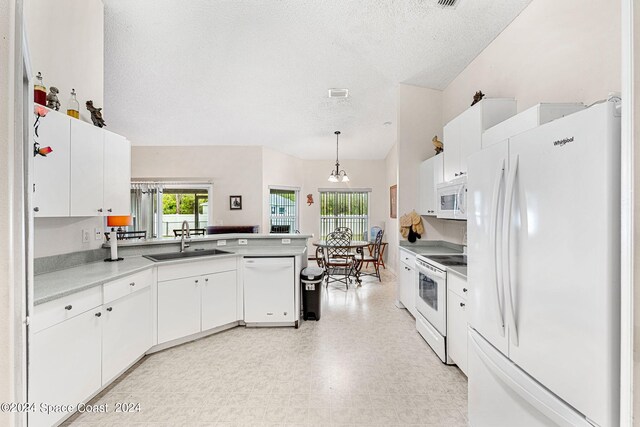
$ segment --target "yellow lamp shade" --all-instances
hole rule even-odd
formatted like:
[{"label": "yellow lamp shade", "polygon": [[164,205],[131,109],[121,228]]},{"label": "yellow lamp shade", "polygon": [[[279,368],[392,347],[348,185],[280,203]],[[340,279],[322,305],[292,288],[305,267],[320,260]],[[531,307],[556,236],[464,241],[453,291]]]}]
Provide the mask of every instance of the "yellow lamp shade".
[{"label": "yellow lamp shade", "polygon": [[132,220],[130,215],[126,215],[128,216],[108,216],[107,219],[107,226],[112,227],[124,227],[128,226],[132,224]]}]

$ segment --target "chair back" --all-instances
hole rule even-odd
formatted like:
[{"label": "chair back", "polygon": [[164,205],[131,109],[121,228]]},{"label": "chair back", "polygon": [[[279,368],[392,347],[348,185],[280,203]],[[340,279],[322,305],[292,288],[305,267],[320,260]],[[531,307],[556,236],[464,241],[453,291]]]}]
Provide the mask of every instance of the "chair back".
[{"label": "chair back", "polygon": [[375,238],[372,254],[372,257],[377,260],[379,258],[380,254],[380,250],[382,242],[384,232],[383,230],[379,230]]},{"label": "chair back", "polygon": [[351,235],[343,232],[334,231],[327,236],[327,253],[329,258],[347,258],[351,257],[351,251],[349,247],[351,243]]},{"label": "chair back", "polygon": [[349,240],[352,240],[352,236],[353,234],[351,229],[347,227],[338,227],[334,229],[334,232],[340,233],[344,233],[348,235]]}]

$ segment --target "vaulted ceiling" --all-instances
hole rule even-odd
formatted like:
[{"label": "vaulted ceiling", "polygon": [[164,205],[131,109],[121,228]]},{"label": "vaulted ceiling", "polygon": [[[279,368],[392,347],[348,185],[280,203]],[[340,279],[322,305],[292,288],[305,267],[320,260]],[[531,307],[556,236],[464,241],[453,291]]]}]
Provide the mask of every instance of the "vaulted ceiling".
[{"label": "vaulted ceiling", "polygon": [[[456,10],[437,7],[437,0],[138,0],[105,0],[105,112],[112,130],[129,136],[134,145],[264,145],[303,158],[331,159],[335,156],[335,130],[341,130],[340,157],[347,159],[383,159],[396,139],[396,91],[399,83],[442,89],[518,15],[531,0],[461,0]],[[345,99],[329,99],[327,93],[328,88],[349,88],[350,96]]]}]

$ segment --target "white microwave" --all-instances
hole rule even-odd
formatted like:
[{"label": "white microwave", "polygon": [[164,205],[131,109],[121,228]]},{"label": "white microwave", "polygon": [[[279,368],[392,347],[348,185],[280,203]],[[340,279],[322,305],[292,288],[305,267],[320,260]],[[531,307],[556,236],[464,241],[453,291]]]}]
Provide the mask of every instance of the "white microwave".
[{"label": "white microwave", "polygon": [[467,220],[466,210],[467,178],[464,176],[453,180],[437,185],[437,217],[446,219]]}]

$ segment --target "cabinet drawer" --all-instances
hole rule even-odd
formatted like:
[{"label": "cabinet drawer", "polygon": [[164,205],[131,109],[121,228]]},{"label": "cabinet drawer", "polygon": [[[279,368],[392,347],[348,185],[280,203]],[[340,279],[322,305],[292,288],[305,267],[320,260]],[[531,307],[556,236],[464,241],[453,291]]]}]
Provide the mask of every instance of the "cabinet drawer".
[{"label": "cabinet drawer", "polygon": [[34,313],[31,324],[31,328],[34,333],[42,330],[83,313],[102,304],[102,286],[95,286],[95,287],[39,305],[34,307]]},{"label": "cabinet drawer", "polygon": [[449,290],[455,293],[460,297],[466,300],[467,298],[469,289],[468,288],[467,281],[463,278],[459,276],[455,273],[447,272],[447,286]]},{"label": "cabinet drawer", "polygon": [[227,257],[222,259],[206,260],[194,262],[186,262],[181,264],[177,264],[158,267],[158,282],[178,279],[181,278],[192,277],[233,270],[237,270],[237,257]]},{"label": "cabinet drawer", "polygon": [[108,303],[142,289],[149,287],[152,282],[152,269],[142,271],[104,284],[104,304]]},{"label": "cabinet drawer", "polygon": [[400,261],[405,264],[410,268],[414,268],[415,263],[416,255],[411,252],[406,250],[400,249]]}]

